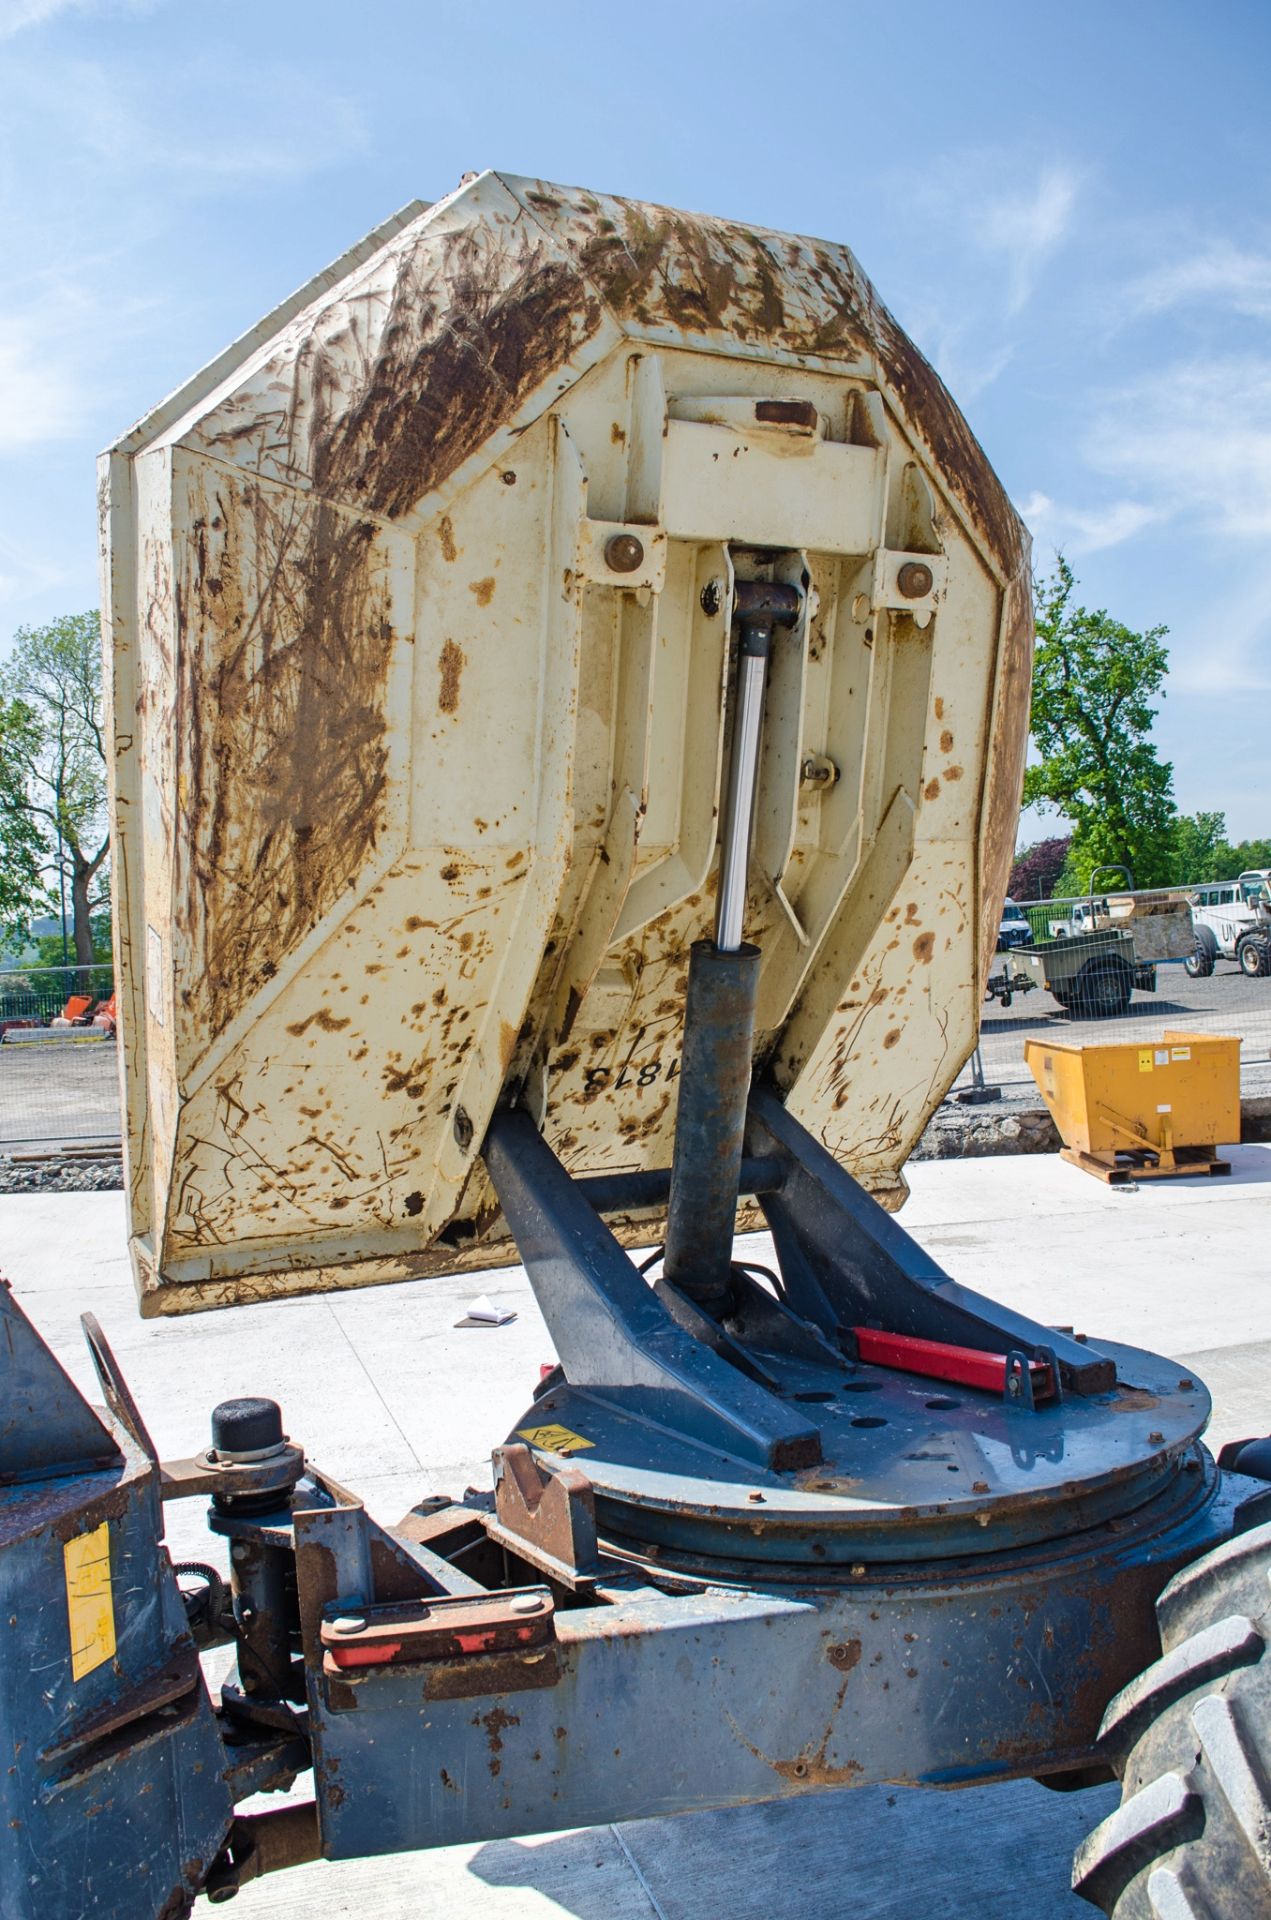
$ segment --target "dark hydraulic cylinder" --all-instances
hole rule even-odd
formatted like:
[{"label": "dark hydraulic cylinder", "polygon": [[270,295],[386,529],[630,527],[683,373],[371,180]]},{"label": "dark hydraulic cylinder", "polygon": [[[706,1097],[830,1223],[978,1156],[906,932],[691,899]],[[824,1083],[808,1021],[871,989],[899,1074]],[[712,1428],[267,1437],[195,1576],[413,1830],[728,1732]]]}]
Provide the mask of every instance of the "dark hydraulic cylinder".
[{"label": "dark hydraulic cylinder", "polygon": [[794,626],[802,609],[799,590],[783,583],[737,582],[734,603],[737,655],[729,777],[719,859],[714,940],[696,943],[691,950],[663,1272],[666,1279],[706,1312],[721,1316],[728,1303],[747,1099],[750,1085],[760,954],[742,939],[767,663],[776,627]]},{"label": "dark hydraulic cylinder", "polygon": [[726,953],[709,941],[695,943],[691,952],[664,1264],[664,1276],[708,1312],[717,1312],[727,1301],[752,1060],[754,1022],[759,973],[760,950],[748,944]]}]

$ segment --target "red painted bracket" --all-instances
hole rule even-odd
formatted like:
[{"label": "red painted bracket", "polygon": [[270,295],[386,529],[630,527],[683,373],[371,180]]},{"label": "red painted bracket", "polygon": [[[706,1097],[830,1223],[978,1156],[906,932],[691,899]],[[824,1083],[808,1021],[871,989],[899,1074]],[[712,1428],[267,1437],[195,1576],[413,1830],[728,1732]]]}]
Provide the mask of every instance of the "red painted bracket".
[{"label": "red painted bracket", "polygon": [[[859,1355],[864,1362],[1004,1395],[1006,1391],[1007,1355],[865,1327],[853,1327]],[[1054,1398],[1055,1386],[1050,1365],[1034,1359],[1028,1363],[1035,1401]]]},{"label": "red painted bracket", "polygon": [[457,1596],[444,1594],[429,1599],[348,1610],[320,1623],[324,1670],[329,1676],[353,1669],[423,1661],[453,1661],[465,1655],[515,1653],[544,1646],[555,1638],[554,1609],[550,1591],[545,1587]]}]

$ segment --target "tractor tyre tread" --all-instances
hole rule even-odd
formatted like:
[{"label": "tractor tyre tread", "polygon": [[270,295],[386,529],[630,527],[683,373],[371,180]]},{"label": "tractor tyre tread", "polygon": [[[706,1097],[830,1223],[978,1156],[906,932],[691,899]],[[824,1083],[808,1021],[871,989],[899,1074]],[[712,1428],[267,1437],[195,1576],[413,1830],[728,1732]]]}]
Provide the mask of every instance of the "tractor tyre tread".
[{"label": "tractor tyre tread", "polygon": [[1165,1654],[1114,1698],[1105,1716],[1099,1744],[1122,1778],[1123,1802],[1083,1843],[1074,1861],[1073,1889],[1116,1920],[1271,1920],[1271,1555],[1271,1525],[1235,1538],[1174,1577],[1157,1606]]},{"label": "tractor tyre tread", "polygon": [[[1237,951],[1237,958],[1247,978],[1262,978],[1271,975],[1271,937],[1261,933],[1254,933],[1241,941]],[[1246,964],[1246,954],[1257,955],[1253,967]]]},{"label": "tractor tyre tread", "polygon": [[1203,927],[1197,931],[1192,954],[1184,962],[1185,972],[1192,978],[1208,978],[1214,973],[1217,957],[1217,943],[1211,929]]}]

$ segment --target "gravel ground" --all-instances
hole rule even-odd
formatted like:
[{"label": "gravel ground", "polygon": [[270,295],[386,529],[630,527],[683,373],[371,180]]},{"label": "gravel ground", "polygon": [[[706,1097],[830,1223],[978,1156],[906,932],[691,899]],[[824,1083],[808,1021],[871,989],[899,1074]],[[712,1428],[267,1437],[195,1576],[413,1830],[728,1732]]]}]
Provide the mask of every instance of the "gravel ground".
[{"label": "gravel ground", "polygon": [[122,1163],[118,1157],[92,1162],[60,1157],[36,1162],[16,1162],[0,1157],[0,1194],[27,1192],[74,1192],[118,1190],[123,1188]]}]

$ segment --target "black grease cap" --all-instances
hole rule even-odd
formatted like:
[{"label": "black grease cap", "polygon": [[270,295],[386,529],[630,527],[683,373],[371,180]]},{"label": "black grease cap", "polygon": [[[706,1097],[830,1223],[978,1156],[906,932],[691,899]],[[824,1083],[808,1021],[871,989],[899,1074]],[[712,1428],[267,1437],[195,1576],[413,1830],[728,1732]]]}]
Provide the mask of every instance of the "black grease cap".
[{"label": "black grease cap", "polygon": [[284,1436],[280,1406],[275,1401],[261,1397],[242,1397],[223,1401],[214,1408],[211,1418],[212,1444],[217,1453],[244,1453],[259,1452],[282,1444]]}]

